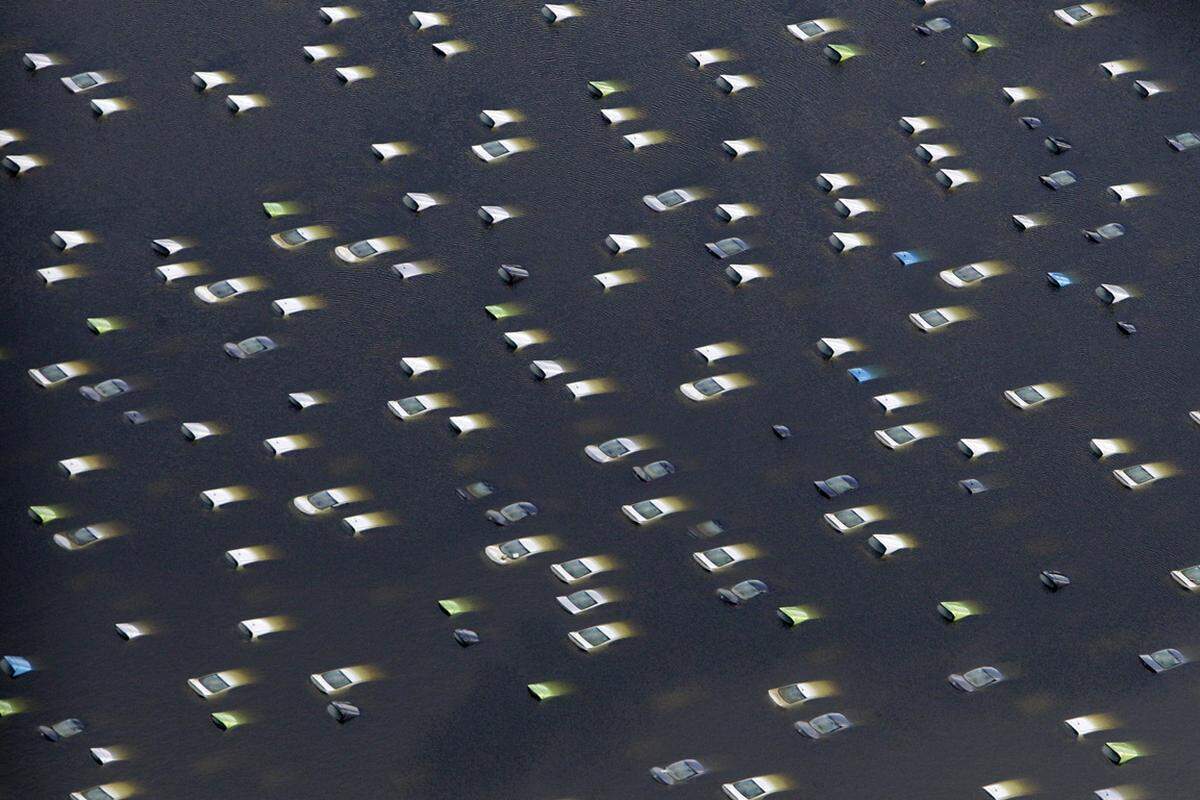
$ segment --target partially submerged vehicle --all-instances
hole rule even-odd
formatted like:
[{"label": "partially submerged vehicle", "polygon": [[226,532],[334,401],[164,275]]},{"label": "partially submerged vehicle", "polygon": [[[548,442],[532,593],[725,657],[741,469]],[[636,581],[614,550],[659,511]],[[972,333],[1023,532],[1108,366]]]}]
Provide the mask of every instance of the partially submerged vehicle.
[{"label": "partially submerged vehicle", "polygon": [[981,666],[960,674],[953,674],[948,677],[948,681],[956,688],[969,693],[988,687],[1004,680],[1006,676],[998,669],[991,666]]}]

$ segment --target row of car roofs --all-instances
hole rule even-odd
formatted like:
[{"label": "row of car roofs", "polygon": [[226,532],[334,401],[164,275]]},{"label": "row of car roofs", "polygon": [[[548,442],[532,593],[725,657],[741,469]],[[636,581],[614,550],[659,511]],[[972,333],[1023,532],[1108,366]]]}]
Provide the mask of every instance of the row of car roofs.
[{"label": "row of car roofs", "polygon": [[[341,507],[369,500],[370,492],[354,486],[328,488],[293,498],[294,510],[309,516],[337,516]],[[499,566],[509,566],[562,547],[553,537],[533,535],[490,544],[482,556]],[[680,385],[682,397],[704,403],[752,383],[746,376],[727,372]],[[193,294],[204,304],[225,303],[266,285],[257,275],[194,285]],[[608,622],[572,630],[567,637],[583,651],[599,651],[634,632],[626,622]],[[339,245],[332,254],[347,263],[368,262],[404,247],[402,238],[386,235]],[[388,401],[388,409],[404,422],[453,406],[453,396],[439,391]],[[713,573],[755,558],[754,544],[743,543],[698,550],[692,557],[702,569]],[[620,508],[633,524],[648,525],[687,507],[685,498],[652,497]],[[333,696],[373,677],[370,666],[344,666],[310,676],[317,690]],[[884,506],[853,506],[825,514],[825,522],[842,534],[888,518]],[[782,774],[753,776],[723,784],[724,793],[735,800],[758,797],[788,788],[788,779]],[[897,450],[940,434],[935,425],[917,422],[878,429],[874,435],[883,446]],[[610,569],[608,557],[594,554],[551,564],[553,575],[570,585]],[[234,668],[192,677],[186,682],[200,697],[217,698],[247,681],[244,673]],[[1060,384],[1042,383],[1009,389],[1005,398],[1022,411],[1037,408],[1068,391]],[[86,361],[65,361],[29,369],[31,378],[48,389],[90,373]],[[573,616],[619,600],[619,593],[602,587],[579,589],[556,599]],[[1165,461],[1112,469],[1113,478],[1131,489],[1171,476],[1174,467]],[[120,527],[100,524],[56,533],[53,541],[67,549],[80,549],[120,533]],[[922,331],[933,332],[970,317],[970,308],[941,307],[912,313],[909,320]],[[980,262],[941,272],[941,280],[961,289],[1006,271],[1003,264]],[[828,695],[818,681],[771,688],[769,698],[778,705],[791,708]],[[805,736],[823,739],[853,726],[854,721],[832,710],[794,726]],[[968,693],[987,688],[1006,678],[997,667],[983,665],[948,677],[952,685]],[[584,452],[603,465],[647,448],[630,436],[589,445]],[[708,769],[694,758],[651,769],[654,779],[669,784],[700,778]],[[296,249],[332,234],[325,226],[297,226],[271,235],[281,249]],[[771,591],[764,581],[749,578],[718,590],[718,597],[732,605],[743,605]],[[522,523],[540,513],[536,503],[524,500],[487,511],[487,518],[501,527]],[[225,344],[225,353],[236,359],[258,357],[278,348],[269,336],[257,336]],[[357,536],[392,522],[387,511],[370,511],[340,518],[343,528]],[[879,557],[889,557],[917,544],[907,533],[878,533],[867,544]],[[682,187],[647,196],[642,201],[654,212],[670,211],[699,197]],[[481,161],[494,161],[531,146],[530,140],[506,139],[473,147]],[[233,486],[205,490],[201,497],[214,511],[230,503],[254,498],[249,487]],[[89,400],[105,401],[138,388],[118,377],[80,389]],[[830,337],[816,343],[819,354],[831,361],[865,349],[862,341]],[[250,639],[288,629],[286,617],[242,620],[238,629]],[[992,437],[958,439],[957,447],[970,460],[1004,450],[1004,445]],[[322,299],[312,296],[275,299],[271,308],[282,316],[321,309]],[[1166,648],[1140,657],[1154,673],[1172,669],[1187,661],[1178,649]],[[154,270],[165,283],[196,278],[203,273],[193,262],[162,264]],[[58,461],[58,469],[69,477],[107,466],[104,456],[82,456]],[[273,556],[271,546],[228,550],[224,559],[238,569]],[[1058,19],[1072,27],[1103,15],[1098,4],[1083,4],[1054,12]],[[816,482],[818,491],[833,499],[859,488],[855,477],[841,474]],[[846,220],[879,210],[870,200],[840,196],[833,209]],[[537,380],[550,380],[573,370],[564,359],[540,359],[529,365]],[[917,392],[895,392],[873,398],[886,414],[920,403]],[[788,627],[821,617],[821,612],[802,605],[777,606],[776,613]],[[724,260],[752,249],[746,239],[730,237],[706,245],[714,256]],[[617,256],[649,245],[640,234],[611,234],[604,243]],[[676,469],[671,461],[657,460],[634,468],[638,478],[647,482],[669,478]],[[954,623],[980,612],[970,600],[946,600],[936,610]],[[263,445],[277,457],[307,446],[304,434],[268,438]],[[96,239],[90,231],[56,231],[50,241],[66,252]],[[1110,760],[1121,764],[1143,753],[1138,743],[1110,741],[1102,749]],[[86,800],[127,797],[128,786],[112,782],[72,794]],[[196,441],[222,433],[219,422],[180,422],[182,436]],[[1124,439],[1092,439],[1088,446],[1100,460],[1129,452]],[[764,265],[732,264],[726,272],[736,285],[770,275]],[[808,42],[839,29],[814,20],[788,27],[797,38]],[[72,718],[40,729],[52,742],[74,736],[87,726]],[[538,330],[503,332],[512,350],[521,350],[550,338]],[[488,425],[487,414],[449,415],[449,425],[460,435]],[[41,525],[67,519],[69,509],[52,504],[31,506],[30,515]],[[830,245],[842,253],[870,243],[866,234],[840,232],[831,234]],[[1109,729],[1099,715],[1064,721],[1078,737]],[[82,73],[63,80],[71,91],[84,91],[107,83],[104,73]],[[439,371],[436,357],[411,356],[400,362],[410,376]],[[1106,283],[1095,290],[1101,301],[1112,305],[1137,295],[1135,290]],[[953,190],[974,179],[969,170],[942,169],[935,173],[936,181]],[[950,145],[921,144],[914,155],[931,164],[956,154]],[[182,236],[153,240],[154,250],[171,258],[193,244]],[[708,364],[738,355],[737,348],[720,343],[696,348]],[[86,269],[70,265],[42,269],[47,284],[84,276]],[[818,184],[834,195],[855,183],[852,175],[830,173],[818,177]],[[719,204],[716,214],[729,223],[753,215],[753,204]],[[982,788],[997,800],[1022,794],[1021,780],[992,783]],[[15,678],[36,668],[36,659],[6,655],[3,670]],[[458,489],[463,500],[477,501],[496,492],[493,485],[479,480]],[[417,214],[442,202],[438,195],[409,193],[402,202]],[[351,721],[360,711],[346,700],[333,700],[326,709],[337,722]],[[560,682],[548,680],[530,684],[531,695],[543,701],[563,694]],[[1200,565],[1178,569],[1172,575],[1186,590],[1200,589]],[[575,6],[547,5],[540,12],[554,24],[583,13]],[[730,94],[753,86],[752,76],[720,75],[718,85]],[[347,6],[319,10],[328,25],[353,20],[359,12]],[[1105,223],[1085,233],[1094,242],[1118,237],[1125,231],[1119,223]],[[304,408],[322,403],[326,394],[313,389],[288,395],[293,405]],[[601,378],[568,384],[577,399],[612,385]],[[937,127],[926,117],[905,117],[899,125],[914,136]],[[97,336],[119,331],[123,326],[120,317],[87,320]],[[601,100],[626,89],[619,81],[595,81],[588,88]],[[990,37],[967,34],[963,47],[976,54],[1000,44]],[[826,55],[835,63],[863,53],[861,48],[830,43]],[[1052,190],[1070,186],[1078,177],[1067,169],[1041,178]],[[203,92],[227,83],[223,73],[197,73],[193,80]],[[520,121],[517,112],[483,111],[481,121],[492,126]],[[446,15],[413,13],[412,24],[420,29],[449,24]],[[392,270],[405,281],[427,273],[420,261],[393,265]],[[237,710],[212,713],[213,722],[225,731],[242,723]],[[263,209],[271,219],[296,213],[293,203],[266,201]],[[1039,577],[1050,591],[1069,586],[1069,577],[1050,569]],[[498,272],[506,284],[531,277],[520,265],[503,265]],[[119,623],[116,633],[127,640],[153,633],[137,623]],[[512,216],[505,208],[483,206],[478,215],[491,225]],[[453,617],[473,610],[466,600],[452,597],[439,604]],[[101,764],[121,759],[121,747],[97,747],[90,753]],[[403,154],[403,143],[382,143],[371,146],[381,160]],[[949,30],[950,20],[938,18],[920,23],[924,36]],[[1173,149],[1188,150],[1200,143],[1192,133],[1167,138]],[[719,50],[689,53],[698,69],[720,60]],[[59,64],[55,57],[27,54],[26,68],[41,69]],[[485,310],[497,321],[516,315],[513,304],[495,304]],[[479,633],[465,627],[452,632],[464,647],[480,642]],[[692,526],[699,536],[721,534],[721,522],[710,520]],[[654,130],[624,137],[634,150],[653,142]],[[345,67],[338,74],[346,82],[367,77],[367,67]],[[1120,203],[1145,193],[1115,185],[1108,189]],[[621,275],[609,272],[594,276],[605,290],[622,284]],[[736,140],[724,146],[733,157],[749,153],[754,144]],[[1048,136],[1045,146],[1060,155],[1071,148],[1066,141]],[[1037,225],[1037,215],[1024,214],[1012,220],[1021,230]],[[892,254],[905,267],[921,260],[913,251]],[[443,56],[465,51],[465,42],[448,40]],[[1119,788],[1096,790],[1101,800],[1120,800]],[[1050,272],[1049,281],[1058,287],[1071,283],[1069,276]],[[125,412],[130,423],[139,424],[149,419],[136,409]],[[988,487],[969,478],[962,487],[973,494]],[[860,383],[874,377],[863,367],[849,372]],[[28,170],[10,156],[4,165],[18,174]],[[231,94],[231,109],[241,112],[246,107]],[[1016,103],[1032,97],[1003,90]],[[312,61],[337,54],[318,52]]]}]

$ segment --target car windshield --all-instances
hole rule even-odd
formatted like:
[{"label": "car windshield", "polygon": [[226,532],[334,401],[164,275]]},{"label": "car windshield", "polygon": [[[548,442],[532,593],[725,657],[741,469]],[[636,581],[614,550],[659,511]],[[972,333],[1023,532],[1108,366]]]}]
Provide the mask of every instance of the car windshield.
[{"label": "car windshield", "polygon": [[399,401],[399,405],[406,413],[415,414],[426,410],[426,407],[418,397],[408,397]]},{"label": "car windshield", "polygon": [[1104,238],[1115,238],[1124,234],[1124,227],[1118,223],[1109,223],[1099,227],[1096,232]]},{"label": "car windshield", "polygon": [[811,720],[812,727],[820,733],[825,734],[830,733],[836,730],[840,727],[839,723],[829,715],[825,715]]},{"label": "car windshield", "polygon": [[298,245],[307,241],[306,237],[300,229],[291,229],[282,233],[280,237],[286,244],[293,245]]},{"label": "car windshield", "polygon": [[93,532],[91,528],[86,527],[75,530],[68,536],[76,545],[84,545],[96,541],[99,537]]},{"label": "car windshield", "polygon": [[591,593],[585,590],[573,593],[567,597],[568,601],[576,607],[580,609],[586,609],[598,604],[598,602]]},{"label": "car windshield", "polygon": [[322,509],[331,508],[338,504],[337,498],[328,490],[325,490],[309,495],[307,499],[312,505],[318,509]]},{"label": "car windshield", "polygon": [[974,265],[967,265],[954,270],[953,274],[961,280],[965,282],[971,282],[979,279],[983,277],[983,273],[978,270]]},{"label": "car windshield", "polygon": [[99,383],[94,387],[97,393],[103,397],[110,397],[122,393],[123,389],[121,385],[115,380],[109,380]]},{"label": "car windshield", "polygon": [[706,378],[698,381],[693,384],[694,388],[704,396],[709,397],[717,394],[721,392],[723,388],[721,384],[714,378]]},{"label": "car windshield", "polygon": [[740,240],[733,238],[728,238],[716,242],[716,246],[719,250],[727,255],[731,255],[739,253],[745,250],[746,246]]},{"label": "car windshield", "polygon": [[1029,404],[1034,404],[1042,401],[1046,398],[1033,386],[1026,386],[1020,388],[1015,391],[1015,395],[1020,399]]},{"label": "car windshield", "polygon": [[1171,668],[1183,663],[1171,650],[1160,650],[1152,655],[1153,660],[1159,664],[1162,668]]},{"label": "car windshield", "polygon": [[501,513],[505,519],[513,522],[518,521],[536,512],[528,503],[513,503],[501,509]]},{"label": "car windshield", "polygon": [[781,699],[788,703],[794,703],[799,702],[805,699],[805,695],[796,683],[778,689],[778,693]]},{"label": "car windshield", "polygon": [[834,514],[834,518],[847,527],[853,527],[861,524],[865,521],[863,517],[853,509],[845,509]]},{"label": "car windshield", "polygon": [[934,309],[922,312],[919,317],[932,327],[938,327],[946,324],[950,321],[941,311]]},{"label": "car windshield", "polygon": [[753,779],[745,779],[734,783],[733,788],[741,795],[746,798],[755,798],[765,794],[765,790]]},{"label": "car windshield", "polygon": [[1180,571],[1183,576],[1196,583],[1200,583],[1200,565],[1193,565],[1195,566],[1188,567]]},{"label": "car windshield", "polygon": [[651,500],[646,500],[633,505],[633,510],[646,519],[652,519],[662,514],[662,510]]},{"label": "car windshield", "polygon": [[657,198],[665,207],[673,207],[685,202],[685,197],[677,190],[670,190],[659,194]]},{"label": "car windshield", "polygon": [[1048,176],[1051,182],[1059,186],[1066,186],[1076,182],[1076,176],[1071,171],[1063,170],[1052,173]]},{"label": "car windshield", "polygon": [[1176,141],[1188,148],[1200,145],[1200,136],[1191,132],[1186,132],[1175,137]]},{"label": "car windshield", "polygon": [[613,458],[622,456],[630,452],[629,448],[624,445],[619,439],[611,439],[599,445],[600,451],[605,455]]},{"label": "car windshield", "polygon": [[1126,475],[1136,483],[1141,484],[1153,480],[1153,474],[1142,465],[1138,465],[1125,470]]},{"label": "car windshield", "polygon": [[493,490],[490,484],[481,481],[470,484],[465,487],[465,491],[474,498],[480,498],[491,494]]},{"label": "car windshield", "polygon": [[252,337],[239,343],[240,348],[246,355],[252,355],[268,349],[261,338],[257,337]]},{"label": "car windshield", "polygon": [[733,586],[732,591],[736,596],[742,599],[749,599],[758,595],[762,590],[754,582],[748,581],[743,581]]},{"label": "car windshield", "polygon": [[952,26],[950,21],[945,18],[935,18],[925,22],[925,27],[935,32],[941,32],[947,30]]},{"label": "car windshield", "polygon": [[611,637],[598,626],[594,626],[578,632],[581,637],[589,644],[593,646],[597,646],[605,643],[609,641]]},{"label": "car windshield", "polygon": [[570,561],[562,563],[560,566],[567,574],[574,578],[580,578],[591,573],[591,569],[580,559],[575,559]]},{"label": "car windshield", "polygon": [[731,554],[723,548],[717,548],[707,551],[703,554],[714,566],[721,567],[730,564],[735,560]]},{"label": "car windshield", "polygon": [[350,245],[349,250],[355,257],[364,258],[376,254],[378,251],[368,240],[363,240]]},{"label": "car windshield", "polygon": [[810,20],[799,25],[799,30],[807,35],[812,36],[818,35],[825,30],[815,21]]},{"label": "car windshield", "polygon": [[715,520],[707,520],[697,524],[694,529],[698,535],[705,537],[712,537],[724,532],[724,528],[722,524]]},{"label": "car windshield", "polygon": [[969,671],[963,675],[966,681],[971,685],[977,688],[985,686],[991,683],[995,680],[985,669],[981,667]]},{"label": "car windshield", "polygon": [[685,780],[699,773],[685,761],[680,761],[668,766],[665,771],[672,777],[678,781]]},{"label": "car windshield", "polygon": [[225,280],[210,285],[208,288],[211,293],[218,298],[223,299],[231,296],[237,293],[237,289],[229,281]]},{"label": "car windshield", "polygon": [[207,690],[214,693],[230,688],[230,684],[217,673],[213,673],[199,678],[199,683]]},{"label": "car windshield", "polygon": [[1090,18],[1093,15],[1088,10],[1081,5],[1076,5],[1064,9],[1065,13],[1073,19],[1077,21],[1083,21]]},{"label": "car windshield", "polygon": [[68,377],[66,371],[62,369],[59,365],[56,364],[45,367],[41,371],[45,378],[51,381],[57,381]]},{"label": "car windshield", "polygon": [[855,487],[843,476],[837,476],[826,481],[826,485],[833,491],[838,494],[844,493],[853,489]]},{"label": "car windshield", "polygon": [[486,153],[494,157],[497,157],[508,154],[509,150],[501,141],[497,140],[483,144],[482,148]]},{"label": "car windshield", "polygon": [[522,557],[530,554],[530,550],[519,540],[511,540],[500,545],[499,550],[506,556],[513,559]]},{"label": "car windshield", "polygon": [[97,85],[98,81],[89,73],[82,73],[72,77],[72,81],[78,86],[82,88],[88,88]]},{"label": "car windshield", "polygon": [[649,478],[659,478],[671,473],[672,468],[669,462],[663,461],[658,461],[648,464],[643,470]]},{"label": "car windshield", "polygon": [[348,675],[342,669],[337,669],[322,674],[321,677],[332,689],[341,689],[351,684],[352,682]]},{"label": "car windshield", "polygon": [[98,786],[89,789],[82,794],[83,800],[114,800],[114,796],[112,795],[102,787]]},{"label": "car windshield", "polygon": [[884,431],[886,435],[898,444],[905,444],[912,441],[916,438],[905,426],[895,426]]}]

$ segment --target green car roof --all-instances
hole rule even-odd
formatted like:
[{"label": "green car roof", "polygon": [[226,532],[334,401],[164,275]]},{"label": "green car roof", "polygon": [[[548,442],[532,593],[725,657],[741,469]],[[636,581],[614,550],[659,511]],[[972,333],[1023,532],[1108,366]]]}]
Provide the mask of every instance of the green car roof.
[{"label": "green car roof", "polygon": [[28,508],[28,513],[34,520],[40,524],[44,524],[56,520],[65,515],[64,511],[61,506],[38,505],[33,505]]},{"label": "green car roof", "polygon": [[262,207],[267,216],[272,218],[290,215],[298,213],[300,210],[299,204],[292,202],[270,201],[262,203]]},{"label": "green car roof", "polygon": [[791,626],[797,625],[817,617],[809,608],[801,606],[785,606],[777,608],[777,615]]},{"label": "green car roof", "polygon": [[1106,756],[1116,764],[1121,765],[1142,755],[1142,753],[1135,743],[1129,742],[1106,742],[1105,745]]},{"label": "green car roof", "polygon": [[241,722],[239,718],[234,714],[230,712],[216,712],[211,714],[211,719],[217,726],[223,730],[228,730],[238,726]]},{"label": "green car roof", "polygon": [[862,54],[864,52],[862,48],[854,45],[842,44],[830,44],[826,46],[824,51],[827,57],[834,62],[841,62]]},{"label": "green car roof", "polygon": [[562,695],[568,692],[569,688],[567,684],[556,681],[546,681],[544,682],[532,683],[527,685],[528,690],[536,699],[540,701]]},{"label": "green car roof", "polygon": [[962,41],[970,50],[970,42],[974,45],[973,52],[982,52],[991,48],[1000,46],[1000,40],[992,36],[977,34],[967,34]]},{"label": "green car roof", "polygon": [[627,86],[623,82],[614,80],[601,80],[597,81],[590,81],[588,84],[589,90],[596,96],[603,97],[626,90]]},{"label": "green car roof", "polygon": [[98,335],[118,330],[120,326],[116,322],[115,318],[97,317],[87,318],[86,323],[89,328]]}]

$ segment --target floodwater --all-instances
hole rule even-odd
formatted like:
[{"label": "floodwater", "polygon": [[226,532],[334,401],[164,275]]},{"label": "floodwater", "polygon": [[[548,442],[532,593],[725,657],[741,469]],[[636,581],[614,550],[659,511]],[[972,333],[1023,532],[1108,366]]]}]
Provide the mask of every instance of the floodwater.
[{"label": "floodwater", "polygon": [[[1087,798],[1094,789],[1132,784],[1147,798],[1182,798],[1198,779],[1200,666],[1152,676],[1136,655],[1169,646],[1200,659],[1197,603],[1167,573],[1199,561],[1200,429],[1187,418],[1197,407],[1198,153],[1174,153],[1162,137],[1200,128],[1199,13],[1192,2],[1113,0],[1114,15],[1069,30],[1050,16],[1056,2],[848,2],[579,2],[588,15],[548,27],[534,2],[444,2],[453,25],[418,33],[405,23],[410,4],[360,0],[361,18],[325,27],[314,2],[68,4],[11,2],[0,13],[0,123],[27,136],[4,151],[44,154],[47,166],[2,184],[4,443],[3,652],[30,657],[37,671],[0,685],[28,710],[0,720],[3,797],[58,797],[103,782],[159,798],[562,798],[721,797],[720,783],[763,773],[787,775],[790,797],[985,797],[981,785],[1018,778],[1043,798]],[[191,236],[209,279],[259,275],[269,288],[208,307],[190,294],[198,279],[159,283],[149,238]],[[621,565],[584,585],[621,591],[620,602],[571,618],[558,607],[550,562],[598,553]],[[329,517],[301,518],[292,496],[350,484],[372,493],[346,513],[390,510],[399,524],[351,538]],[[442,411],[404,423],[387,413],[387,399],[450,391],[458,413],[487,412],[495,427],[455,438]],[[330,720],[309,673],[366,664],[377,678],[341,693],[364,713],[343,727]],[[702,243],[742,235],[775,276],[734,289]],[[951,167],[976,170],[982,182],[947,194],[910,152],[919,141],[956,145]],[[842,221],[813,177],[852,171],[880,213]],[[527,370],[532,358],[563,358],[579,368],[565,379],[610,378],[619,390],[573,402],[561,378],[538,384]],[[490,565],[480,551],[512,535],[553,535],[561,549],[510,567]],[[405,236],[407,250],[356,266],[336,261],[331,245],[384,234]],[[725,371],[749,375],[754,385],[701,405],[682,399],[678,384]],[[765,691],[788,682],[833,681],[839,693],[788,712],[772,707]],[[613,465],[591,463],[582,447],[618,435],[647,435],[659,445]],[[646,527],[630,525],[618,507],[653,496],[684,497],[689,510]],[[752,543],[761,556],[714,575],[699,570],[690,553],[717,544]],[[124,535],[72,553],[52,545],[51,534],[102,521],[120,522]],[[637,634],[587,655],[567,642],[568,630],[619,620]],[[936,272],[978,260],[1002,260],[1010,271],[971,289],[951,290]],[[703,760],[712,774],[670,791],[651,782],[646,769],[688,756]],[[900,451],[881,448],[871,431],[907,421],[935,424],[941,435]],[[906,314],[946,304],[971,308],[975,317],[934,335],[917,332]],[[889,518],[843,537],[820,515],[864,503],[884,506]],[[1011,680],[971,696],[954,691],[944,676],[984,664],[999,666]],[[252,682],[206,702],[186,688],[189,676],[243,669]],[[63,360],[87,360],[92,375],[48,391],[24,370]],[[857,727],[822,742],[797,736],[792,721],[841,710]],[[1109,470],[1142,462],[1170,462],[1175,476],[1132,493]],[[267,237],[297,223],[332,226],[334,239],[284,253]],[[510,134],[534,139],[537,149],[485,166],[468,147]],[[1003,390],[1047,381],[1067,395],[1024,414],[1003,400]],[[639,198],[677,186],[706,187],[707,199],[657,216]],[[773,592],[737,609],[718,602],[713,590],[750,577],[767,581]],[[116,71],[121,82],[72,96],[56,78],[89,68]],[[813,16],[841,18],[847,29],[805,45],[783,28]],[[869,532],[907,532],[920,546],[884,561],[867,552]],[[265,333],[281,350],[239,363],[224,356],[221,343]],[[531,499],[542,513],[506,530],[484,520],[484,509]],[[249,643],[236,634],[239,619],[286,615],[295,628]],[[103,453],[114,468],[66,480],[53,470],[59,458]],[[234,572],[221,562],[225,549],[272,545],[281,557]],[[1060,721],[1103,712],[1118,719],[1116,729],[1075,741]],[[249,485],[255,499],[211,512],[199,502],[202,489]],[[812,347],[820,336],[857,337],[870,349],[825,363]],[[847,471],[863,488],[838,502],[820,498],[810,481]],[[122,376],[136,393],[95,405],[76,386]],[[1105,740],[1142,742],[1154,754],[1117,768],[1100,753]],[[101,241],[62,255],[48,242],[53,229],[92,229]],[[327,308],[280,320],[269,300],[313,293]],[[272,459],[263,438],[309,433],[321,446]],[[527,121],[492,133],[475,119],[481,108],[520,108]],[[85,734],[51,745],[34,730],[69,716],[86,721]],[[683,54],[707,46],[733,49],[740,59],[697,72]],[[230,70],[238,82],[202,96],[187,82],[193,70]],[[950,626],[934,610],[940,600],[974,600],[986,613]],[[653,246],[615,258],[602,248],[606,233],[642,233]],[[18,63],[25,50],[62,53],[72,64],[30,75]],[[546,329],[553,340],[514,354],[501,341],[505,330]],[[1128,438],[1133,452],[1099,463],[1086,446],[1090,437]],[[747,352],[706,368],[692,347],[736,340]],[[838,256],[825,241],[832,231],[868,232],[875,245]],[[265,94],[271,105],[234,117],[223,105],[224,91]],[[908,389],[927,400],[885,417],[870,397]],[[1100,282],[1136,286],[1142,296],[1110,308],[1091,295]],[[45,288],[36,268],[83,263],[88,277]],[[629,468],[662,457],[676,463],[675,476],[642,485]],[[712,84],[719,72],[755,74],[761,86],[727,97]],[[488,229],[474,215],[479,204],[515,205],[524,216]],[[863,45],[866,54],[835,67],[819,54],[822,40]],[[398,365],[402,356],[439,356],[448,369],[410,379]],[[416,216],[399,203],[405,191],[443,193],[449,202]],[[953,442],[987,435],[1007,449],[969,462]],[[1007,45],[973,58],[958,43],[964,32],[998,35]],[[636,268],[644,281],[602,293],[591,274]],[[65,504],[71,517],[40,528],[24,514],[30,504]],[[218,421],[226,433],[197,443],[178,434],[180,421]],[[761,216],[724,226],[713,204],[754,202]],[[1105,186],[1149,182],[1158,194],[1116,205]],[[97,121],[86,100],[121,96],[137,108]],[[592,79],[625,79],[632,91],[598,102],[585,89]],[[619,136],[653,128],[673,139],[634,154]],[[493,498],[467,505],[453,489],[480,478],[499,487]],[[440,272],[401,282],[386,266],[427,258]],[[757,136],[767,149],[731,162],[721,140]],[[936,115],[945,128],[909,139],[897,118]],[[822,617],[788,630],[773,609],[799,603]],[[409,140],[414,154],[380,164],[370,143]],[[1116,220],[1125,237],[1094,246],[1079,231]],[[600,108],[639,106],[645,119],[609,128]],[[326,390],[333,402],[298,413],[286,394]],[[571,694],[537,703],[526,683],[569,682]],[[372,65],[376,78],[342,86],[333,65]],[[298,200],[306,213],[269,221],[260,202]],[[909,24],[941,13],[954,30],[919,38]],[[312,65],[300,47],[338,42],[343,57]],[[1143,71],[1108,80],[1098,63],[1140,58]],[[1081,182],[1055,194],[1037,176],[1072,168]],[[712,516],[729,530],[703,545],[687,527]],[[452,620],[435,601],[467,595],[480,609]],[[523,264],[533,277],[511,288],[495,277],[500,263]],[[1142,100],[1133,78],[1171,80],[1176,91]],[[95,337],[86,317],[124,316],[128,329]],[[1036,86],[1044,98],[1010,107],[1001,86]],[[223,734],[208,719],[217,710],[239,711],[249,722]],[[121,745],[129,760],[98,768],[86,751]],[[1070,575],[1072,586],[1050,594],[1037,579],[1049,567]],[[457,37],[473,51],[444,61],[429,44]],[[148,622],[154,635],[124,643],[112,625]],[[1044,212],[1051,224],[1020,233],[1008,215]],[[846,367],[882,365],[887,377],[856,385]],[[524,315],[494,322],[484,305],[520,302]],[[464,650],[450,636],[456,626],[476,629],[483,643]],[[901,268],[889,252],[924,250],[927,262]],[[1045,271],[1069,271],[1077,285],[1054,291]],[[1057,157],[1040,144],[1051,133],[1075,145]],[[995,488],[969,497],[956,483],[970,476]],[[154,419],[132,427],[120,413],[136,407]]]}]

